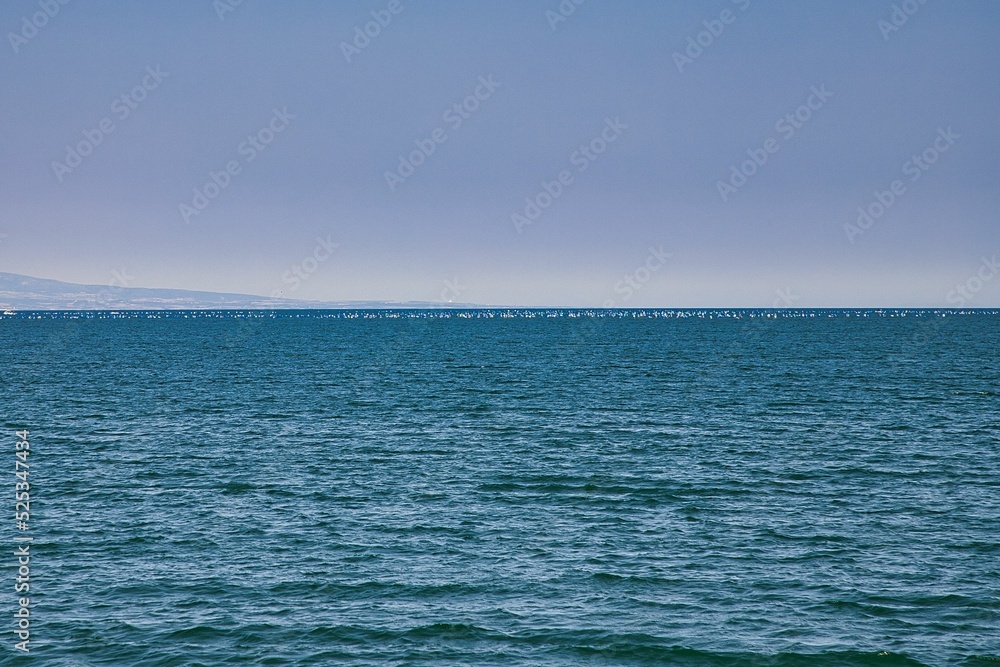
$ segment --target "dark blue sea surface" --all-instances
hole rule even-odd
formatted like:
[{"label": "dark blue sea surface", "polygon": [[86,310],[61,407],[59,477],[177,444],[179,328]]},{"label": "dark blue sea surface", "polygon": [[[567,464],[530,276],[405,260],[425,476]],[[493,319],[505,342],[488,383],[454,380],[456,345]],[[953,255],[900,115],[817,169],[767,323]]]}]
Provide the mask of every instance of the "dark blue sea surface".
[{"label": "dark blue sea surface", "polygon": [[[969,311],[495,311],[204,313],[21,313],[0,317],[0,415],[13,511],[15,429],[31,432],[31,655],[19,656],[14,648],[15,557],[2,558],[0,664],[165,666],[210,665],[567,666],[571,665],[814,666],[1000,665],[1000,313]],[[11,554],[17,534],[11,510],[2,528]]]}]

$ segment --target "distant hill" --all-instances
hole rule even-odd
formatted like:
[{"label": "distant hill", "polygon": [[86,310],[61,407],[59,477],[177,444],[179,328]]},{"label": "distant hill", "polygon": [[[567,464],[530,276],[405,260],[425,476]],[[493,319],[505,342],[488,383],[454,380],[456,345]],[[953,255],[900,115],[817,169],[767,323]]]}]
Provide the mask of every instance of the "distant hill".
[{"label": "distant hill", "polygon": [[437,302],[408,302],[362,301],[326,302],[273,298],[251,295],[183,290],[118,287],[103,285],[85,285],[0,272],[0,310],[24,311],[29,310],[170,310],[319,309],[453,308],[458,307],[476,307],[471,304],[457,304]]}]

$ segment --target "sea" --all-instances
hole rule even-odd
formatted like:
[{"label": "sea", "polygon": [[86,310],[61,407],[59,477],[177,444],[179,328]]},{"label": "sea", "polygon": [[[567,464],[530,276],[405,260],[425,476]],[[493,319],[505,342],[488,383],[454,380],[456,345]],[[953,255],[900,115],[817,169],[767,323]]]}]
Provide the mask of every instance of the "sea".
[{"label": "sea", "polygon": [[[0,665],[208,666],[223,665],[531,666],[622,665],[821,667],[1000,664],[1000,310],[484,310],[15,312],[0,316],[0,421],[7,519],[0,523],[7,556],[0,556]],[[15,523],[15,484],[30,482],[30,519]],[[19,575],[31,590],[16,592]]]}]

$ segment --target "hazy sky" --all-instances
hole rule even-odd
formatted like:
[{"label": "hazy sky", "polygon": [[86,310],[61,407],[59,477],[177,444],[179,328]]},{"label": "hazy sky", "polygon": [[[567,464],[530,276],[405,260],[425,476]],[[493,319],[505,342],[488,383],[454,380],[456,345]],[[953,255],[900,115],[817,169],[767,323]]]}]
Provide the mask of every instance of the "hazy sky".
[{"label": "hazy sky", "polygon": [[1000,122],[1000,4],[990,0],[833,1],[717,0],[698,2],[559,0],[381,0],[352,2],[236,0],[6,0],[0,9],[0,126],[0,270],[68,281],[245,292],[313,299],[447,300],[512,305],[718,306],[1000,306]]}]

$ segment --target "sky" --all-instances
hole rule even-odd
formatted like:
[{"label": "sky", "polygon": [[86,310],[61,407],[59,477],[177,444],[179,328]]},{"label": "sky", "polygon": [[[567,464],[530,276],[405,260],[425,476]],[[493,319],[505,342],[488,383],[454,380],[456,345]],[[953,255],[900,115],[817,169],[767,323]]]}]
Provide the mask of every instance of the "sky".
[{"label": "sky", "polygon": [[1000,307],[1000,40],[1000,4],[989,0],[826,1],[722,0],[683,3],[658,0],[512,0],[473,3],[454,0],[271,1],[259,0],[7,0],[0,8],[0,271],[82,283],[236,292],[316,300],[409,300],[528,306],[685,307]]}]

